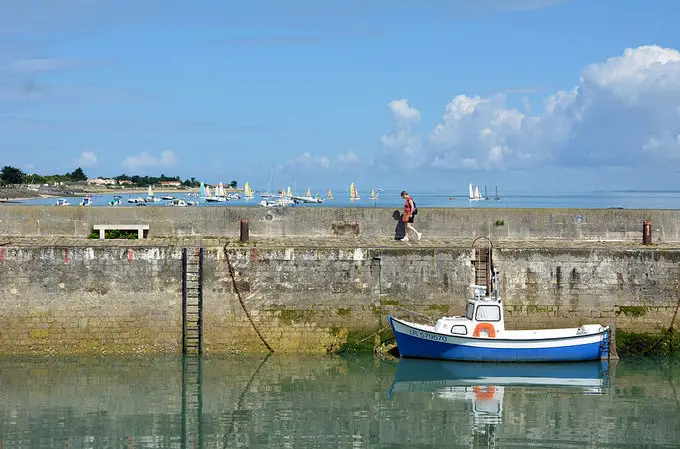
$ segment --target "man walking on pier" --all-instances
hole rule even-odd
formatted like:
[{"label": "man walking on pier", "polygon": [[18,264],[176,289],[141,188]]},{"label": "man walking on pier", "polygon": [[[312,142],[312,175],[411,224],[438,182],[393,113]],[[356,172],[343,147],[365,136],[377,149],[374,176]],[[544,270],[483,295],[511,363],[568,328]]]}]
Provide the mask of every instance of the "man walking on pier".
[{"label": "man walking on pier", "polygon": [[406,230],[405,235],[400,241],[409,241],[408,232],[406,231],[410,230],[417,234],[417,239],[420,240],[423,234],[417,231],[417,229],[413,225],[414,221],[414,217],[417,213],[417,208],[413,199],[406,191],[401,191],[401,197],[405,200],[404,209],[404,213],[402,217],[402,220],[405,225]]}]

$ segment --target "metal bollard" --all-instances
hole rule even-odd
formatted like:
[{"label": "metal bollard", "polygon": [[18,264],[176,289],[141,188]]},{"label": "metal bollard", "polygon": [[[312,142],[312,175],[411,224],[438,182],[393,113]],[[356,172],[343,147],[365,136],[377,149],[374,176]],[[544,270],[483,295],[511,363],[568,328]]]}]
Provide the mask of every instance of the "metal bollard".
[{"label": "metal bollard", "polygon": [[243,217],[240,221],[240,241],[243,242],[247,242],[249,239],[249,228],[248,219],[244,218]]},{"label": "metal bollard", "polygon": [[643,244],[651,244],[652,242],[651,225],[651,220],[647,220],[649,219],[643,221]]}]

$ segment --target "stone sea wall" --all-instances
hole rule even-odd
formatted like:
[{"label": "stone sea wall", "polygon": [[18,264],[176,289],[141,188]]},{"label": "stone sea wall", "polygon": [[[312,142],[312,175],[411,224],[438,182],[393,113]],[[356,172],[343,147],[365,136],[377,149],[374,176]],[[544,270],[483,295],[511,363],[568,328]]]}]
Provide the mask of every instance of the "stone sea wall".
[{"label": "stone sea wall", "polygon": [[[95,224],[146,224],[150,226],[149,237],[174,237],[197,236],[231,237],[239,235],[239,219],[247,217],[253,238],[270,237],[342,237],[359,235],[365,237],[394,237],[396,224],[393,208],[346,208],[318,207],[314,208],[208,207],[177,208],[171,207],[70,207],[3,205],[0,209],[0,236],[87,236]],[[680,242],[680,210],[560,209],[527,209],[421,208],[417,217],[418,228],[429,238],[454,239],[467,239],[489,234],[495,239],[556,239],[570,241],[641,241],[643,220],[652,219],[652,237],[654,242]]]},{"label": "stone sea wall", "polygon": [[[264,347],[242,309],[238,294],[264,339],[278,352],[332,353],[358,342],[376,343],[375,333],[386,327],[386,314],[408,318],[412,311],[433,317],[462,313],[473,277],[473,251],[469,243],[384,243],[348,238],[335,241],[302,239],[258,241],[243,244],[228,239],[206,241],[204,271],[204,341],[206,353],[261,352]],[[169,239],[163,243],[117,242],[71,239],[68,245],[6,244],[0,247],[0,354],[50,353],[55,354],[92,353],[179,353],[181,349],[181,314],[182,242]],[[659,333],[668,327],[677,306],[680,248],[669,246],[645,246],[628,243],[555,244],[507,241],[492,253],[498,269],[508,328],[571,326],[584,323],[616,323],[620,331]]]}]

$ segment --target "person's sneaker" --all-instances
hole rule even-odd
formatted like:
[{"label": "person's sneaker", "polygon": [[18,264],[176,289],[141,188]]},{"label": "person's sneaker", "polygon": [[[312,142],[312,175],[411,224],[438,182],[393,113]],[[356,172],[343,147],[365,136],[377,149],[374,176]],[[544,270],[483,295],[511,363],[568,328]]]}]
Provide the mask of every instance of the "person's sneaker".
[{"label": "person's sneaker", "polygon": [[408,236],[403,237],[405,238],[400,239],[400,241],[408,242],[409,240]]},{"label": "person's sneaker", "polygon": [[422,235],[423,234],[419,232],[417,235],[417,240],[421,240]]}]

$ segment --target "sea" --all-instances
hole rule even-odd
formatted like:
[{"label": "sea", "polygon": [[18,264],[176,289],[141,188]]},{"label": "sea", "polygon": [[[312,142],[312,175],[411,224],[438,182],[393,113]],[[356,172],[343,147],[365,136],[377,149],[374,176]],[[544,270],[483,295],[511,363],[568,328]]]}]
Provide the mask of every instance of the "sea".
[{"label": "sea", "polygon": [[[621,209],[680,209],[680,190],[609,190],[586,192],[539,193],[528,191],[508,191],[490,192],[485,199],[469,201],[467,192],[455,192],[421,189],[413,189],[410,193],[415,200],[418,207],[479,208],[569,208],[602,209],[606,208]],[[361,198],[357,200],[350,200],[348,190],[336,190],[332,200],[326,199],[320,204],[308,203],[298,204],[292,207],[382,207],[391,208],[404,206],[400,194],[400,190],[377,190],[378,200],[370,200],[370,191],[360,192]],[[156,193],[157,197],[168,195],[187,200],[198,201],[200,207],[258,206],[260,199],[258,192],[253,199],[242,199],[219,203],[206,201],[181,191],[166,193]],[[58,198],[42,198],[10,202],[27,205],[54,205]],[[134,193],[122,193],[121,204],[112,207],[137,207],[137,204],[127,202],[131,198],[146,197],[146,194]],[[114,195],[93,195],[93,206],[108,206]],[[144,204],[148,207],[162,207],[168,205],[169,200]],[[77,206],[81,203],[82,197],[68,197],[69,204]],[[321,198],[326,198],[326,193],[312,191],[312,195],[319,194]]]},{"label": "sea", "polygon": [[209,448],[284,448],[288,449],[369,448],[680,448],[680,360],[652,358],[624,359],[614,363],[596,361],[571,364],[477,364],[410,359],[384,360],[371,356],[342,355],[333,356],[275,355],[210,356],[201,358],[161,357],[0,358],[0,449]]}]

